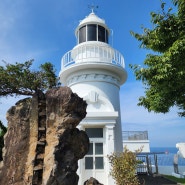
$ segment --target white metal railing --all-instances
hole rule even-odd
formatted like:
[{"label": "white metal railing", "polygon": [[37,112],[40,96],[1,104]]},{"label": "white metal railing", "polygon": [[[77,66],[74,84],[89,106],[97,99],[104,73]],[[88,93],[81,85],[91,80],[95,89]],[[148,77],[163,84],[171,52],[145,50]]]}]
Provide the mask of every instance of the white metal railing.
[{"label": "white metal railing", "polygon": [[78,47],[68,52],[63,56],[61,61],[62,65],[62,70],[63,70],[69,66],[79,63],[83,63],[86,62],[86,63],[90,62],[107,63],[111,63],[119,66],[123,68],[125,68],[124,58],[120,52],[112,48],[107,46],[91,45],[83,45]]},{"label": "white metal railing", "polygon": [[148,140],[148,131],[123,131],[122,134],[123,140],[126,140],[124,141],[129,140]]}]

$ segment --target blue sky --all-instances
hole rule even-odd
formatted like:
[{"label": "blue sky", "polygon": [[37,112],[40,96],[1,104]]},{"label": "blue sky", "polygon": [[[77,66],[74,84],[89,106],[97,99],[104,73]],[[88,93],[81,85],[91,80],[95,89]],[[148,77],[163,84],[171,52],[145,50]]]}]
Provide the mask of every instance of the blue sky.
[{"label": "blue sky", "polygon": [[[143,84],[135,80],[133,73],[129,67],[129,64],[142,64],[146,54],[151,52],[139,48],[139,42],[130,35],[130,30],[137,32],[142,33],[141,26],[152,28],[150,21],[150,11],[160,11],[160,0],[99,0],[25,0],[18,0],[14,1],[8,0],[0,0],[0,65],[3,65],[2,59],[10,63],[21,62],[32,59],[36,60],[33,67],[36,69],[40,64],[48,61],[53,63],[57,70],[58,75],[61,65],[61,57],[75,46],[76,42],[74,31],[80,21],[91,12],[87,5],[95,4],[99,6],[96,13],[100,17],[104,19],[109,28],[113,30],[113,35],[110,39],[110,44],[124,55],[126,67],[128,74],[128,81],[120,88],[120,97],[121,111],[123,130],[148,130],[151,146],[174,146],[178,142],[185,142],[185,118],[179,118],[177,114],[177,109],[173,108],[168,114],[159,114],[149,113],[142,107],[137,107],[138,97],[144,94]],[[6,123],[5,115],[7,110],[18,100],[13,98],[0,98],[0,120]],[[170,4],[170,0],[163,1]]]}]

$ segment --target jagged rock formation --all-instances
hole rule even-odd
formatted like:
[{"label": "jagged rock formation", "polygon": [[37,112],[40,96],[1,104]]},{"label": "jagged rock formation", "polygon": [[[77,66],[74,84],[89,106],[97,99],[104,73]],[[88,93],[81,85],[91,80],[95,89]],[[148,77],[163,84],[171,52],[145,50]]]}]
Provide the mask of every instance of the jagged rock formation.
[{"label": "jagged rock formation", "polygon": [[8,130],[5,136],[5,145],[3,153],[3,162],[1,163],[0,174],[0,184],[5,185],[11,184],[18,185],[78,185],[78,176],[76,173],[78,166],[77,162],[81,158],[88,152],[89,143],[89,139],[84,131],[79,131],[76,127],[86,114],[86,103],[69,89],[68,87],[61,87],[59,88],[55,88],[47,92],[46,95],[40,92],[32,98],[28,98],[20,101],[7,112]]},{"label": "jagged rock formation", "polygon": [[21,184],[26,184],[22,181],[24,181],[24,177],[25,169],[29,151],[29,140],[30,130],[31,124],[29,125],[30,114],[31,104],[31,99],[25,99],[16,103],[16,105],[9,109],[7,113],[8,125],[8,129],[6,134],[5,135],[4,142],[5,146],[3,149],[3,162],[1,163],[2,167],[0,173],[0,184],[5,185],[13,184],[17,185],[23,183]]},{"label": "jagged rock formation", "polygon": [[97,180],[95,178],[91,177],[91,178],[84,182],[84,185],[104,185],[102,184]]},{"label": "jagged rock formation", "polygon": [[[87,105],[84,101],[75,94],[73,94],[69,88],[61,88],[59,89],[54,89],[46,93],[47,107],[47,134],[46,138],[48,145],[46,146],[45,157],[45,170],[43,178],[44,180],[44,184],[50,185],[51,184],[69,185],[78,184],[78,176],[76,175],[77,165],[77,161],[81,158],[88,152],[88,148],[89,140],[85,132],[79,130],[75,128],[84,117],[85,117],[86,113],[85,109]],[[55,165],[52,166],[51,167],[50,163]],[[50,143],[51,140],[54,144]],[[52,146],[56,146],[53,148]]]}]

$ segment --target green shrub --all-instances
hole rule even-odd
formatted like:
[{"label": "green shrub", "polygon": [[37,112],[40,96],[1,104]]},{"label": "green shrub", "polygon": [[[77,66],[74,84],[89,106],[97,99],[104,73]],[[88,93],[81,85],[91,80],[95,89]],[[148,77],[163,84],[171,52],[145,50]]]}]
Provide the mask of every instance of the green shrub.
[{"label": "green shrub", "polygon": [[112,155],[108,156],[109,161],[111,164],[112,168],[110,173],[115,181],[117,185],[138,185],[140,184],[136,173],[137,165],[141,162],[137,160],[136,155],[136,154],[141,152],[142,149],[136,150],[138,151],[134,152],[129,151],[125,146],[124,151],[125,152],[119,153],[113,153]]}]

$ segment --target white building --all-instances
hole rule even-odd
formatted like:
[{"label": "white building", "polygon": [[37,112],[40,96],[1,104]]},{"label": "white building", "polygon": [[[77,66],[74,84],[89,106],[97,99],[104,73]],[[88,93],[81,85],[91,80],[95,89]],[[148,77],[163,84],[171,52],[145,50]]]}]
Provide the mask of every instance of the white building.
[{"label": "white building", "polygon": [[142,148],[142,153],[149,153],[150,151],[150,142],[148,136],[148,131],[123,131],[123,147],[127,147],[128,150],[134,152],[137,150]]},{"label": "white building", "polygon": [[178,150],[178,151],[177,153],[179,157],[185,158],[185,143],[181,142],[182,143],[178,143],[177,142],[176,147]]},{"label": "white building", "polygon": [[78,173],[80,178],[79,185],[82,185],[84,181],[91,177],[95,178],[105,185],[113,185],[114,181],[110,175],[110,165],[108,161],[107,155],[113,152],[123,151],[121,119],[120,114],[120,101],[119,94],[120,86],[126,81],[127,75],[125,68],[124,59],[122,55],[108,44],[108,38],[111,33],[104,20],[100,18],[93,12],[80,22],[80,23],[76,29],[75,33],[77,40],[77,45],[70,51],[65,54],[62,59],[62,65],[60,75],[60,79],[63,84],[71,88],[73,92],[77,93],[81,97],[88,103],[86,118],[81,122],[79,128],[86,131],[90,139],[90,149],[88,154],[80,161]]}]

